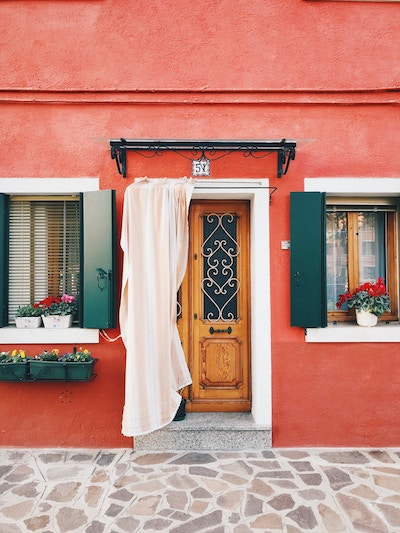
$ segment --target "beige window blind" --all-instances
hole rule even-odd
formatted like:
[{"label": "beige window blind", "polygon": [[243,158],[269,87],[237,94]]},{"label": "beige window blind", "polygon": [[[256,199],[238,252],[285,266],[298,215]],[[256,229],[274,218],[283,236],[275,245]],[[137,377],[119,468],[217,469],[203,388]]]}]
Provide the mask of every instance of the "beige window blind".
[{"label": "beige window blind", "polygon": [[9,322],[13,323],[15,314],[19,306],[37,302],[48,296],[58,296],[66,293],[71,295],[78,296],[79,288],[79,200],[75,197],[28,197],[16,196],[11,198],[10,205],[9,236]]}]

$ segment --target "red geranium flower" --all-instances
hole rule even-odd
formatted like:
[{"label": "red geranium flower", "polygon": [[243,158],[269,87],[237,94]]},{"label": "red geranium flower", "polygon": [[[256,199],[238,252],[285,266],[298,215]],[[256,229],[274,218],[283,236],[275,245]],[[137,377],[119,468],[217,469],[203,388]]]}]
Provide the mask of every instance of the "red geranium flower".
[{"label": "red geranium flower", "polygon": [[386,312],[390,311],[390,299],[383,279],[379,277],[375,283],[366,282],[357,288],[353,293],[347,292],[343,294],[339,294],[336,306],[340,310],[346,301],[349,308],[353,307],[357,310],[369,311],[379,317],[386,311]]}]

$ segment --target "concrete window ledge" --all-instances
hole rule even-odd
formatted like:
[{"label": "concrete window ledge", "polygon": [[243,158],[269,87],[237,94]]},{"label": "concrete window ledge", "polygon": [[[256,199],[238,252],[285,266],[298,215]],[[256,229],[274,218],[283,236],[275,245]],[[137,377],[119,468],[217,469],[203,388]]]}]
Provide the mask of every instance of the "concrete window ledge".
[{"label": "concrete window ledge", "polygon": [[364,327],[353,324],[329,324],[327,328],[308,328],[305,338],[306,342],[313,343],[347,343],[352,342],[356,343],[369,342],[400,342],[400,327],[399,322],[393,322],[389,323],[380,323],[373,327]]},{"label": "concrete window ledge", "polygon": [[16,348],[23,347],[27,344],[48,344],[52,345],[57,344],[86,344],[99,343],[99,329],[85,329],[76,327],[72,327],[67,329],[47,329],[43,327],[32,329],[28,329],[12,327],[0,328],[0,344],[9,344],[16,345]]}]

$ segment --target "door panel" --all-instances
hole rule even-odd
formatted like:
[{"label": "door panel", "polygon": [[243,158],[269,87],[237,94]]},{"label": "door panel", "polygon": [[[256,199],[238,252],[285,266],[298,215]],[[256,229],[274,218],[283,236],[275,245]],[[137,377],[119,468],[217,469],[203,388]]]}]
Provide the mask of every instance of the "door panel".
[{"label": "door panel", "polygon": [[249,411],[251,407],[250,399],[249,328],[249,206],[247,201],[197,201],[192,203],[190,213],[190,247],[187,273],[180,292],[181,313],[178,323],[193,382],[187,393],[187,411]]}]

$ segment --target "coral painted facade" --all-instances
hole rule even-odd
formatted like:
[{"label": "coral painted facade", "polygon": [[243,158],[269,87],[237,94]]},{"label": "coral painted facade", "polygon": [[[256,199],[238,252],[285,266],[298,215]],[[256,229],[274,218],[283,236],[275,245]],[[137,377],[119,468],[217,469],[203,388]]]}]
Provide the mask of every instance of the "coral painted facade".
[{"label": "coral painted facade", "polygon": [[[295,0],[289,4],[278,0],[247,2],[174,1],[126,3],[120,0],[66,1],[11,0],[0,4],[1,36],[0,128],[1,134],[0,187],[5,178],[99,179],[99,189],[115,189],[117,202],[117,239],[119,243],[124,190],[137,177],[178,177],[191,175],[191,162],[171,153],[150,160],[128,152],[127,179],[121,178],[110,155],[109,139],[295,139],[297,155],[283,178],[276,177],[276,154],[256,161],[236,153],[211,163],[211,179],[268,179],[270,187],[276,187],[269,210],[269,280],[270,324],[266,324],[265,357],[271,360],[265,382],[270,384],[273,445],[277,447],[306,446],[398,446],[400,442],[398,415],[400,389],[399,337],[392,342],[309,342],[302,328],[290,326],[290,252],[282,248],[282,241],[290,240],[290,192],[313,190],[313,180],[330,180],[334,190],[348,191],[349,178],[362,182],[367,178],[395,189],[400,178],[399,95],[400,12],[396,2],[347,2]],[[121,435],[121,421],[124,398],[125,351],[121,340],[112,343],[100,336],[98,343],[84,344],[99,360],[96,366],[97,379],[91,383],[0,383],[1,439],[1,446],[130,447],[132,440]],[[42,342],[19,345],[2,341],[1,350],[24,347],[28,353],[38,353],[49,344]],[[121,276],[121,250],[117,246],[118,290]],[[118,335],[119,327],[106,331],[112,339]],[[75,343],[56,343],[61,350]]]}]

